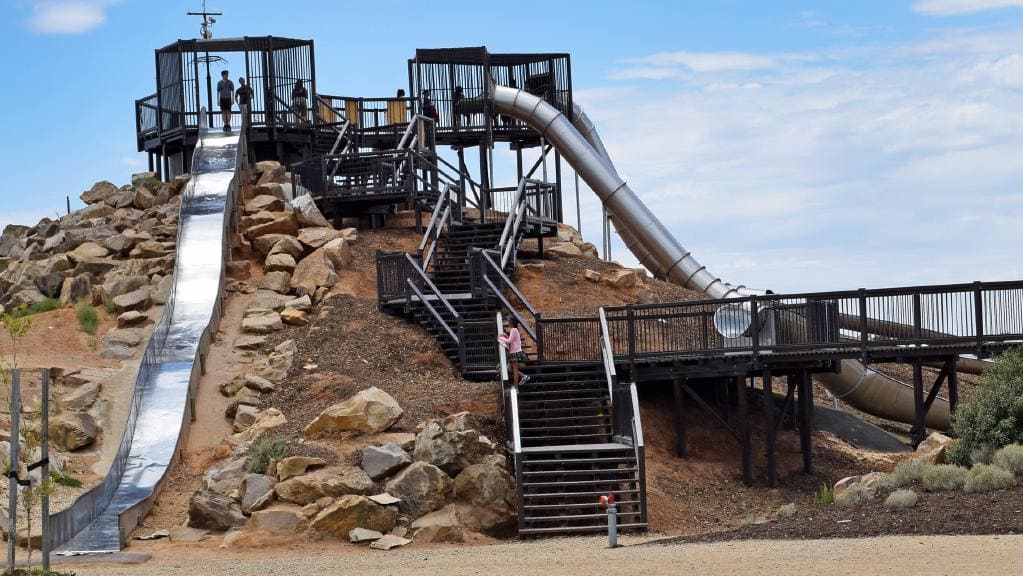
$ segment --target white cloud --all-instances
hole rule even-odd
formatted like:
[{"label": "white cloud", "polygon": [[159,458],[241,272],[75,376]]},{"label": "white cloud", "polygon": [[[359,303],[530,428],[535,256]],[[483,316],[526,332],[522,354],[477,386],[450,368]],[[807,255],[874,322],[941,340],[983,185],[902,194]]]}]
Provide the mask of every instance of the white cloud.
[{"label": "white cloud", "polygon": [[680,66],[696,72],[707,72],[769,69],[778,67],[780,63],[776,57],[758,54],[738,52],[699,52],[679,51],[659,53],[644,57],[629,59],[626,62],[659,67]]},{"label": "white cloud", "polygon": [[[918,43],[821,52],[820,58],[786,58],[766,54],[763,61],[786,62],[775,68],[678,74],[638,89],[628,81],[577,93],[574,99],[588,109],[623,177],[668,227],[712,272],[734,282],[787,291],[1016,278],[1023,275],[1016,253],[1023,242],[1023,198],[1017,194],[1023,166],[1018,160],[1018,142],[1023,130],[1023,108],[1019,107],[1023,29],[940,31]],[[583,196],[583,221],[588,240],[599,242],[599,203],[589,194]],[[615,257],[633,264],[620,242],[615,246]],[[952,51],[952,46],[975,46],[969,51]]]},{"label": "white cloud", "polygon": [[38,33],[63,35],[68,34],[82,34],[90,31],[102,25],[106,20],[106,9],[118,0],[38,0],[33,3],[32,14],[26,21],[28,28]]},{"label": "white cloud", "polygon": [[1023,7],[1023,0],[919,0],[913,5],[913,9],[917,12],[932,16],[950,16],[982,11],[1019,7]]}]

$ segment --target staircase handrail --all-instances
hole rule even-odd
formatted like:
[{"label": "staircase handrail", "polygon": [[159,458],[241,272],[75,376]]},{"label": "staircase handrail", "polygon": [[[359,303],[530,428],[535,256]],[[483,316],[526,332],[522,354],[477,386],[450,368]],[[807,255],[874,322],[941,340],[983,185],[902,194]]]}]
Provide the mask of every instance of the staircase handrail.
[{"label": "staircase handrail", "polygon": [[506,257],[506,243],[509,239],[509,236],[514,237],[515,220],[518,219],[520,205],[523,199],[526,182],[527,180],[524,178],[519,181],[512,204],[512,212],[506,220],[498,246],[502,256],[501,261],[502,267],[507,264]]},{"label": "staircase handrail", "polygon": [[429,269],[432,258],[439,241],[441,231],[447,225],[451,215],[451,185],[445,184],[431,214],[428,226],[418,247],[418,251],[422,256],[422,266],[423,270]]},{"label": "staircase handrail", "polygon": [[613,407],[614,397],[614,389],[617,383],[617,376],[610,336],[605,311],[603,307],[599,307],[599,315],[601,334],[601,354],[607,381],[610,401]]},{"label": "staircase handrail", "polygon": [[[409,253],[405,253],[406,260],[412,267],[412,268],[432,294],[441,302],[456,321],[461,321],[460,314],[456,311],[429,277],[426,273],[424,268]],[[417,287],[414,287],[414,291],[422,298],[425,304],[425,297]],[[446,326],[446,322],[444,322],[445,326],[450,332],[450,328]],[[411,277],[406,281],[412,282]]]},{"label": "staircase handrail", "polygon": [[479,250],[484,266],[497,275],[503,286],[507,287],[527,310],[533,319],[535,330],[528,325],[511,304],[502,291],[493,282],[489,277],[487,269],[483,270],[483,280],[499,299],[502,303],[516,318],[525,329],[527,333],[533,340],[537,342],[537,334],[540,328],[538,319],[539,315],[536,310],[512,281],[491,257],[489,250]]},{"label": "staircase handrail", "polygon": [[[350,121],[346,119],[341,126],[337,136],[328,155],[332,156],[337,153],[337,149],[351,125]],[[347,150],[347,144],[345,148]],[[333,173],[330,175],[333,176]]]},{"label": "staircase handrail", "polygon": [[[429,301],[425,295],[416,285],[411,278],[406,280],[408,285],[435,319],[439,322],[441,326],[448,334],[456,344],[460,346],[460,341],[457,335],[439,313],[436,309]],[[447,304],[446,300],[441,297],[441,301]]]},{"label": "staircase handrail", "polygon": [[630,391],[632,410],[633,443],[636,448],[642,448],[644,445],[644,441],[638,397],[637,386],[635,382],[630,382]]}]

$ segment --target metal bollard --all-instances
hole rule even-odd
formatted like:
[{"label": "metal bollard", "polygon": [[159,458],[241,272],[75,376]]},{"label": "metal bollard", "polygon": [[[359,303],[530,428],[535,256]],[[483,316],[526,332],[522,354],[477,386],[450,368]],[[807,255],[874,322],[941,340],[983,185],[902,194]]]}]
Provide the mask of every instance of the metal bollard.
[{"label": "metal bollard", "polygon": [[617,538],[618,534],[617,517],[617,509],[615,505],[615,498],[613,494],[599,497],[599,503],[607,507],[608,525],[608,547],[612,549],[618,547]]}]

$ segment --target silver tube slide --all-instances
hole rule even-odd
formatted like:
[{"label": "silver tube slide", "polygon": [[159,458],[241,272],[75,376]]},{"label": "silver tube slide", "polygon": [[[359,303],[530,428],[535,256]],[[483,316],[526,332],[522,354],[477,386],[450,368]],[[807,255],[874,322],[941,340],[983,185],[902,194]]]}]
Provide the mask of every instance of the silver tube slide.
[{"label": "silver tube slide", "polygon": [[79,497],[71,507],[47,519],[52,545],[63,555],[119,552],[131,530],[141,523],[177,459],[179,445],[186,440],[190,420],[189,401],[193,397],[211,339],[218,326],[223,303],[224,271],[229,211],[237,189],[236,167],[246,145],[236,134],[211,131],[203,134],[193,159],[193,177],[182,194],[179,220],[173,289],[161,319],[146,348],[132,395],[132,405],[121,444],[110,470],[100,485]]},{"label": "silver tube slide", "polygon": [[[741,286],[732,286],[712,274],[696,260],[691,251],[686,250],[642,202],[617,172],[593,124],[579,106],[574,109],[574,124],[560,111],[540,98],[521,90],[502,86],[494,86],[493,93],[495,112],[513,117],[528,124],[553,145],[600,199],[610,214],[617,230],[629,249],[645,267],[657,276],[705,294],[712,299],[730,298],[764,293]],[[912,388],[865,366],[860,361],[842,361],[841,373],[821,375],[821,379],[831,392],[858,409],[879,417],[909,423],[913,423],[914,405]],[[928,427],[944,430],[950,425],[948,402],[939,398],[933,403],[926,422]]]}]

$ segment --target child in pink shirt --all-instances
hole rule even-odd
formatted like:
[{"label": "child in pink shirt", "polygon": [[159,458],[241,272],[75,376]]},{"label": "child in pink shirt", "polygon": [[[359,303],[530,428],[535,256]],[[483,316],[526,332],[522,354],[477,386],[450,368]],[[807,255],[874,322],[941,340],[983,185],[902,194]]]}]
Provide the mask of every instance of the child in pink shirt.
[{"label": "child in pink shirt", "polygon": [[519,324],[516,318],[512,316],[509,321],[508,335],[502,334],[498,336],[498,340],[501,345],[507,347],[508,351],[508,359],[513,375],[513,382],[517,386],[528,381],[529,377],[524,375],[520,376],[520,370],[519,363],[526,361],[526,354],[522,351],[521,336],[518,328]]}]

